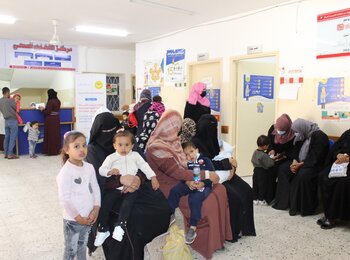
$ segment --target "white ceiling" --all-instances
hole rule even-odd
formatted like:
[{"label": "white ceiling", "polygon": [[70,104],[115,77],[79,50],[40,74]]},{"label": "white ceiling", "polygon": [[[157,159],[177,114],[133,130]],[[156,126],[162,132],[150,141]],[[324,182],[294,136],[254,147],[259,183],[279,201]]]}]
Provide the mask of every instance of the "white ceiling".
[{"label": "white ceiling", "polygon": [[[59,1],[37,0],[26,1],[22,0],[0,0],[0,15],[12,15],[19,20],[13,25],[6,25],[0,24],[0,38],[40,41],[49,41],[53,33],[52,19],[59,20],[58,34],[63,44],[92,46],[97,47],[125,49],[134,49],[137,42],[214,20],[233,15],[280,4],[291,0],[174,0],[150,0],[154,2],[192,11],[194,15],[188,15],[152,6],[147,6],[133,3],[128,0],[63,0]],[[128,30],[131,34],[125,38],[121,38],[106,36],[99,36],[75,32],[73,28],[77,25],[90,25]]]}]

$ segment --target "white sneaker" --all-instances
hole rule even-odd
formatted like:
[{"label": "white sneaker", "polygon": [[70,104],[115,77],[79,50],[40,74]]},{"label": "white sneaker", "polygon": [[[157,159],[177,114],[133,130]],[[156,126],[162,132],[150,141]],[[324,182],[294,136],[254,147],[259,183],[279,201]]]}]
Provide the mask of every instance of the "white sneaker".
[{"label": "white sneaker", "polygon": [[110,232],[108,231],[104,232],[97,232],[97,234],[95,240],[94,245],[97,247],[101,246],[104,242],[110,235]]},{"label": "white sneaker", "polygon": [[257,200],[253,200],[254,205],[258,205],[259,203],[259,201]]},{"label": "white sneaker", "polygon": [[268,205],[266,201],[264,199],[263,201],[259,201],[259,204],[263,206],[267,206]]},{"label": "white sneaker", "polygon": [[121,226],[116,226],[113,233],[112,238],[120,242],[121,240],[122,242],[123,236],[125,232],[122,228]]}]

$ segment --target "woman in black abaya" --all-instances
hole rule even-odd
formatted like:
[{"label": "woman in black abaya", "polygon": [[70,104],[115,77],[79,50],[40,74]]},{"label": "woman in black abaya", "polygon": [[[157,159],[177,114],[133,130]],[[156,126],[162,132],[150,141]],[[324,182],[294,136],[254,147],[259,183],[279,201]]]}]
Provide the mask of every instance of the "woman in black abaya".
[{"label": "woman in black abaya", "polygon": [[[124,186],[126,192],[133,192],[139,188],[139,195],[135,203],[127,225],[127,234],[121,242],[116,241],[110,237],[103,243],[103,248],[106,259],[123,259],[127,260],[132,259],[143,259],[144,247],[149,242],[155,237],[167,231],[169,223],[169,209],[167,201],[161,191],[153,191],[149,182],[145,181],[145,177],[141,172],[134,176],[129,175],[125,176],[118,176],[114,180],[110,178],[106,178],[99,175],[98,171],[106,156],[114,152],[113,144],[112,140],[115,133],[121,127],[118,121],[110,112],[105,112],[96,116],[93,124],[91,130],[87,156],[86,160],[94,166],[103,197],[105,187],[114,188]],[[97,223],[90,235],[88,245],[90,254],[95,250],[94,241],[96,234]],[[117,214],[109,221],[111,230],[117,220]],[[120,204],[113,211],[118,212]],[[140,187],[141,181],[143,183]]]},{"label": "woman in black abaya", "polygon": [[322,168],[326,156],[328,151],[328,147],[329,143],[327,135],[318,128],[317,124],[300,118],[292,122],[292,129],[296,134],[294,141],[294,153],[292,162],[288,161],[279,167],[277,188],[276,193],[276,199],[273,208],[283,210],[290,208],[289,213],[292,217],[293,216],[299,213],[303,216],[311,215],[314,214],[318,204],[317,194],[318,182],[318,173]]},{"label": "woman in black abaya", "polygon": [[[249,185],[236,174],[236,167],[232,167],[229,159],[224,159],[220,161],[212,160],[215,170],[233,170],[234,174],[232,178],[222,183],[226,189],[229,201],[230,213],[230,218],[233,238],[232,242],[236,242],[240,237],[240,234],[247,236],[256,236],[254,221],[253,204],[253,190]],[[217,137],[218,133],[217,131],[218,124],[216,118],[212,115],[201,115],[197,125],[197,131],[192,141],[198,148],[201,154],[206,157],[212,159],[219,154],[220,149]]]},{"label": "woman in black abaya", "polygon": [[331,167],[333,163],[349,163],[350,147],[350,130],[346,130],[339,139],[333,146],[327,157],[325,169],[321,171],[319,175],[320,181],[320,186],[321,194],[325,216],[316,222],[324,229],[329,229],[335,226],[335,220],[350,220],[350,168],[348,165],[347,175],[346,177],[332,178],[328,178]]}]

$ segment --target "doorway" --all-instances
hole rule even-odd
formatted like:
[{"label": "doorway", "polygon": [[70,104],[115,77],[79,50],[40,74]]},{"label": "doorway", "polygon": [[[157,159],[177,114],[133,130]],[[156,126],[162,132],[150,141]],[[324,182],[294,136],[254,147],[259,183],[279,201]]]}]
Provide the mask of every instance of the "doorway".
[{"label": "doorway", "polygon": [[233,67],[232,72],[234,88],[234,100],[236,100],[236,104],[233,108],[233,115],[235,115],[232,124],[233,131],[232,135],[236,148],[236,157],[239,167],[239,174],[242,176],[248,176],[253,174],[253,167],[251,163],[251,157],[254,151],[257,147],[256,141],[259,135],[267,135],[269,129],[275,120],[276,102],[276,86],[278,83],[278,53],[267,53],[265,54],[249,55],[233,58],[232,63]]}]

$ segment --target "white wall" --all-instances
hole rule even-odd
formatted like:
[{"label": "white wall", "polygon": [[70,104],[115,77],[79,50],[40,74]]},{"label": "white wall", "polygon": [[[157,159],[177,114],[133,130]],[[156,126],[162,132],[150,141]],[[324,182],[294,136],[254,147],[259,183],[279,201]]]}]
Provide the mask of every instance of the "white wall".
[{"label": "white wall", "polygon": [[[295,101],[278,101],[276,116],[286,112],[294,119],[301,117],[317,122],[329,135],[339,135],[348,128],[348,123],[326,122],[321,120],[321,111],[317,108],[315,98],[316,93],[314,79],[322,77],[337,76],[350,77],[350,58],[340,58],[316,60],[317,28],[317,15],[322,13],[349,8],[349,1],[341,0],[330,1],[322,0],[312,0],[278,7],[251,15],[243,15],[234,17],[228,21],[197,27],[156,40],[136,44],[136,65],[137,87],[141,87],[143,78],[143,62],[147,60],[156,59],[164,57],[168,49],[186,48],[186,62],[196,61],[196,54],[203,52],[209,52],[210,58],[223,58],[223,73],[222,100],[223,108],[222,125],[233,125],[232,117],[229,111],[233,110],[232,88],[233,84],[230,80],[230,57],[244,55],[248,45],[262,44],[264,52],[279,51],[279,65],[286,67],[304,66],[304,73],[305,83],[299,94],[299,99]],[[179,112],[183,111],[185,100],[179,100],[175,92],[172,102],[181,102],[181,109],[178,105]],[[264,133],[268,129],[262,129]]]}]

